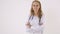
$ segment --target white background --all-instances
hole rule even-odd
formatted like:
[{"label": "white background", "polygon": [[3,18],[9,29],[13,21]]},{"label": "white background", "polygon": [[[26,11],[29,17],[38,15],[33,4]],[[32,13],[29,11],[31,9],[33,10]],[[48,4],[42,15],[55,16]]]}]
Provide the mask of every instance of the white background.
[{"label": "white background", "polygon": [[[29,14],[30,9],[32,0],[0,0],[0,34],[27,34],[25,31],[25,23],[27,19],[27,15]],[[60,34],[60,0],[40,0],[42,5],[42,9],[46,17],[46,22],[44,32],[44,34]]]}]

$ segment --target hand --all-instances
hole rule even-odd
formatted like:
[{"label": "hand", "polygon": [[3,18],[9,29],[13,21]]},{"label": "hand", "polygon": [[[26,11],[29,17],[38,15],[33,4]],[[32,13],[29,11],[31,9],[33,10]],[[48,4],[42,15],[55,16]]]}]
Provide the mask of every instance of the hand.
[{"label": "hand", "polygon": [[31,27],[30,23],[28,23],[26,24],[27,28],[31,28]]}]

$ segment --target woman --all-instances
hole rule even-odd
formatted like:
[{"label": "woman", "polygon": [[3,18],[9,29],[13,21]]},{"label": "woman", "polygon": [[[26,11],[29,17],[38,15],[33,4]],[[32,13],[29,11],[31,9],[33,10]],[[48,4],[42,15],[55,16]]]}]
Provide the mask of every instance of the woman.
[{"label": "woman", "polygon": [[35,1],[32,2],[31,10],[31,14],[30,14],[27,24],[26,22],[27,31],[31,34],[43,34],[43,28],[41,27],[44,23],[43,22],[43,16],[41,8],[41,4],[40,1],[35,0]]}]

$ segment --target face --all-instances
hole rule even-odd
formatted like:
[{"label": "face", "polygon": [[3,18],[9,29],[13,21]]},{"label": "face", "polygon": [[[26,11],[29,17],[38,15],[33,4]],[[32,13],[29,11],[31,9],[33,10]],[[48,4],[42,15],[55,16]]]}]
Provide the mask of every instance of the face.
[{"label": "face", "polygon": [[37,13],[40,7],[39,3],[38,2],[34,2],[32,5],[32,7],[35,13]]}]

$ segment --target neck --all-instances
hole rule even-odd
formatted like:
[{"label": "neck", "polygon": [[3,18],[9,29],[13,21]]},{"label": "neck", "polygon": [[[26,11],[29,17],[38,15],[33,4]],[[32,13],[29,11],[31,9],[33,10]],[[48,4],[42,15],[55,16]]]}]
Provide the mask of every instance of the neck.
[{"label": "neck", "polygon": [[36,13],[33,15],[38,16],[38,12],[37,14],[38,11],[33,11]]},{"label": "neck", "polygon": [[36,13],[33,15],[38,16],[38,14]]}]

